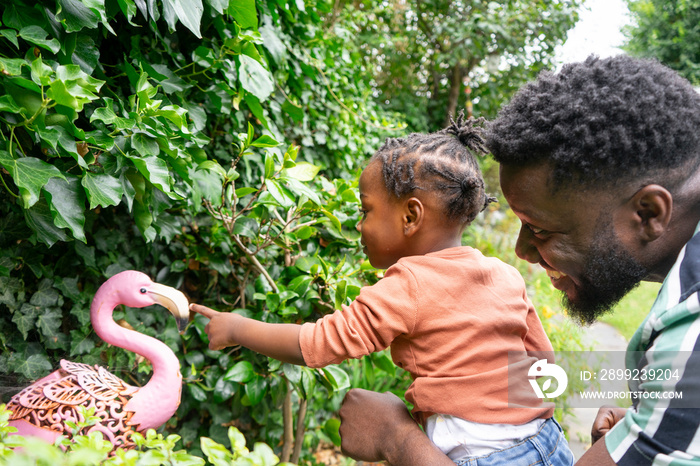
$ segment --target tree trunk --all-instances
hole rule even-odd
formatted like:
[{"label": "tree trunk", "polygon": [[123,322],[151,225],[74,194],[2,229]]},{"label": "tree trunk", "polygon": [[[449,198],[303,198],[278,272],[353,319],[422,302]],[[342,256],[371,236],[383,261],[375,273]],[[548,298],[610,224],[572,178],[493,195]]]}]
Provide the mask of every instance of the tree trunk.
[{"label": "tree trunk", "polygon": [[448,96],[447,113],[445,116],[443,127],[450,125],[450,117],[455,118],[456,116],[457,106],[459,98],[459,94],[463,85],[464,69],[458,62],[452,69],[450,80],[450,87]]},{"label": "tree trunk", "polygon": [[292,450],[294,446],[293,411],[292,413],[291,385],[287,379],[286,382],[287,392],[283,404],[283,443],[281,457],[281,462],[289,462],[291,458]]},{"label": "tree trunk", "polygon": [[308,403],[306,399],[300,398],[299,405],[297,421],[296,426],[296,437],[295,441],[293,454],[291,460],[292,464],[297,464],[301,453],[305,431],[305,420],[307,409],[307,403]]}]

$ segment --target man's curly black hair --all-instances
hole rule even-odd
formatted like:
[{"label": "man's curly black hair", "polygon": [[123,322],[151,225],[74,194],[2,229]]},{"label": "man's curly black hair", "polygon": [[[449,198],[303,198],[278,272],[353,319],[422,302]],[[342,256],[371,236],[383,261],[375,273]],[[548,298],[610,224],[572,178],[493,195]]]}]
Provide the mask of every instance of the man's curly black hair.
[{"label": "man's curly black hair", "polygon": [[543,162],[549,162],[553,170],[549,188],[554,191],[571,183],[588,186],[609,185],[619,182],[620,178],[664,183],[670,188],[690,172],[694,172],[700,164],[700,96],[686,80],[658,62],[621,55],[604,59],[593,56],[581,63],[565,65],[558,74],[543,72],[536,80],[522,88],[489,126],[486,135],[486,144],[496,160],[503,165],[523,166]]}]

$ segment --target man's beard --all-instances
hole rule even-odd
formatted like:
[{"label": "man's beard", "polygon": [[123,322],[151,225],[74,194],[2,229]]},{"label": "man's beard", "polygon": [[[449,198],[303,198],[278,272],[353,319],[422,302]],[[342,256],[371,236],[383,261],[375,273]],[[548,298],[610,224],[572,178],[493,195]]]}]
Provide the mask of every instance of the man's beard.
[{"label": "man's beard", "polygon": [[634,259],[620,244],[609,222],[605,222],[598,229],[599,234],[592,245],[587,258],[576,297],[572,301],[565,293],[562,299],[564,305],[568,310],[570,316],[584,325],[590,325],[602,315],[612,309],[623,297],[637,286],[648,274],[648,270]]}]

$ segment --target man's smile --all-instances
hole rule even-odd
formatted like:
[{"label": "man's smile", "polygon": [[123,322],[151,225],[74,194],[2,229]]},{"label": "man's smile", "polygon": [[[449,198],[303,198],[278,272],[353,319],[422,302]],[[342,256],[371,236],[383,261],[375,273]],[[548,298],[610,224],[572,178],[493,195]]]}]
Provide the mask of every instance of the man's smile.
[{"label": "man's smile", "polygon": [[564,292],[564,284],[563,279],[568,278],[568,275],[558,271],[549,268],[544,268],[554,288]]}]

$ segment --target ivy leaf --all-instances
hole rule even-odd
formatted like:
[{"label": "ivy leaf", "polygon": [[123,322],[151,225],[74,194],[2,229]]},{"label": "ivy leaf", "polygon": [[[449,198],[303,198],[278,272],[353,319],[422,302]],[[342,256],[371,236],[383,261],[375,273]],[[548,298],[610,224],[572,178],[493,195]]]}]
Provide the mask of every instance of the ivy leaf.
[{"label": "ivy leaf", "polygon": [[[46,142],[55,150],[57,149],[57,146],[61,138],[61,133],[58,129],[54,128],[37,128],[37,133],[42,140]],[[76,150],[77,152],[77,145]]]},{"label": "ivy leaf", "polygon": [[50,77],[53,73],[53,69],[49,66],[44,63],[40,54],[35,60],[33,60],[30,66],[31,70],[31,77],[34,82],[38,84],[43,86],[48,85],[50,81]]},{"label": "ivy leaf", "polygon": [[136,5],[133,0],[116,0],[122,12],[125,16],[130,25],[136,26],[137,25],[131,21],[136,14]]},{"label": "ivy leaf", "polygon": [[86,242],[84,231],[85,217],[84,213],[85,205],[85,195],[78,178],[70,175],[66,180],[61,180],[57,178],[52,178],[44,187],[46,195],[52,214],[54,214],[54,224],[60,228],[69,228],[75,238],[81,241]]},{"label": "ivy leaf", "polygon": [[144,236],[150,241],[155,240],[156,232],[152,226],[153,220],[153,216],[148,207],[143,203],[138,201],[133,204],[133,211],[132,211],[135,223]]},{"label": "ivy leaf", "polygon": [[14,312],[15,308],[17,307],[18,299],[16,296],[23,288],[18,279],[6,277],[0,277],[0,304],[5,304],[10,310],[10,312]]},{"label": "ivy leaf", "polygon": [[19,372],[29,379],[33,380],[39,378],[44,375],[53,368],[53,366],[45,354],[33,354],[24,360],[15,370]]},{"label": "ivy leaf", "polygon": [[81,330],[71,330],[70,335],[71,339],[70,350],[70,355],[75,356],[89,353],[96,346],[93,340]]},{"label": "ivy leaf", "polygon": [[159,154],[160,150],[156,139],[149,136],[144,133],[140,132],[136,132],[131,136],[132,147],[142,156],[155,156]]},{"label": "ivy leaf", "polygon": [[261,101],[266,99],[274,90],[274,84],[270,72],[263,67],[258,61],[246,55],[239,55],[240,64],[238,69],[241,86]]},{"label": "ivy leaf", "polygon": [[27,61],[23,59],[4,58],[0,58],[0,71],[3,71],[12,76],[16,76],[21,74],[21,69],[23,65],[28,65]]},{"label": "ivy leaf", "polygon": [[[83,327],[90,325],[91,320],[90,311],[85,305],[81,304],[76,304],[70,309],[70,314],[76,317],[80,325]],[[90,266],[90,265],[86,263],[86,266]],[[92,267],[95,267],[93,263]],[[76,243],[79,244],[83,243]]]},{"label": "ivy leaf", "polygon": [[55,100],[57,104],[71,108],[76,111],[82,111],[84,104],[97,99],[97,93],[105,82],[87,75],[78,65],[59,65],[56,69],[56,79],[51,82],[47,97]]},{"label": "ivy leaf", "polygon": [[[166,6],[172,10],[183,25],[189,29],[196,36],[201,39],[200,26],[203,10],[202,0],[163,0],[164,9]],[[173,28],[174,24],[170,26]]]},{"label": "ivy leaf", "polygon": [[35,328],[35,324],[38,313],[37,307],[24,303],[18,311],[13,314],[12,321],[16,324],[17,328],[21,333],[25,341],[29,331]]},{"label": "ivy leaf", "polygon": [[46,308],[62,304],[62,299],[55,289],[53,287],[53,282],[49,279],[45,279],[40,282],[38,290],[34,293],[30,299],[30,304],[39,308]]},{"label": "ivy leaf", "polygon": [[111,205],[119,205],[123,193],[123,189],[119,179],[106,174],[97,174],[90,172],[86,172],[81,182],[82,186],[86,189],[91,210],[98,206],[107,207]]},{"label": "ivy leaf", "polygon": [[23,157],[15,160],[7,151],[0,150],[0,163],[4,168],[8,170],[19,190],[23,201],[23,205],[25,209],[29,208],[35,204],[39,199],[39,195],[42,187],[53,177],[58,177],[65,180],[65,176],[54,166],[34,157]]},{"label": "ivy leaf", "polygon": [[90,117],[90,122],[101,121],[108,125],[113,123],[119,118],[116,114],[113,109],[113,100],[109,98],[104,98],[105,106],[96,108]]},{"label": "ivy leaf", "polygon": [[162,191],[166,193],[170,193],[170,174],[166,162],[162,159],[153,155],[145,157],[139,157],[128,155],[127,156],[142,175]]},{"label": "ivy leaf", "polygon": [[0,31],[0,35],[1,35],[9,41],[16,47],[14,48],[19,48],[19,43],[17,37],[17,33],[15,30],[9,29],[3,29],[1,30]]},{"label": "ivy leaf", "polygon": [[92,73],[99,63],[100,52],[92,38],[81,34],[76,39],[76,45],[71,57],[73,63],[78,65],[82,71],[88,74]]},{"label": "ivy leaf", "polygon": [[229,0],[207,0],[207,3],[219,14],[223,14],[229,4]]},{"label": "ivy leaf", "polygon": [[186,133],[190,131],[189,130],[186,125],[186,118],[187,110],[181,107],[172,105],[168,105],[163,107],[153,114],[156,116],[161,116],[169,120],[175,124],[182,131]]},{"label": "ivy leaf", "polygon": [[259,31],[264,41],[263,45],[270,53],[275,62],[279,64],[285,60],[287,56],[287,50],[283,42],[279,39],[278,34],[275,28],[266,25],[260,28]]},{"label": "ivy leaf", "polygon": [[48,32],[39,26],[35,25],[27,26],[20,29],[18,34],[26,41],[48,50],[55,54],[59,52],[61,47],[59,42],[56,38],[47,39],[48,35]]},{"label": "ivy leaf", "polygon": [[54,285],[61,292],[63,296],[75,302],[81,302],[83,297],[79,288],[78,287],[78,278],[77,276],[73,278],[64,277],[60,277],[56,278]]},{"label": "ivy leaf", "polygon": [[[87,27],[93,29],[97,28],[99,19],[98,15],[80,0],[58,0],[59,8],[56,15],[56,19],[64,24],[67,32],[75,32]],[[104,8],[104,4],[101,6]]]},{"label": "ivy leaf", "polygon": [[54,224],[53,217],[47,202],[43,198],[30,208],[24,210],[25,221],[30,228],[35,232],[37,239],[50,247],[58,241],[66,241],[69,239],[65,232]]},{"label": "ivy leaf", "polygon": [[[145,62],[142,65],[147,74],[159,84],[160,84],[164,92],[167,94],[183,91],[193,86],[182,79],[165,65],[159,64],[153,64]],[[169,105],[168,109],[175,106]]]},{"label": "ivy leaf", "polygon": [[75,159],[79,166],[86,170],[89,170],[88,165],[83,157],[79,155],[76,140],[74,135],[68,131],[65,127],[59,125],[53,127],[49,130],[39,130],[38,132],[41,138],[53,145],[54,141],[62,150]]},{"label": "ivy leaf", "polygon": [[256,28],[258,23],[257,13],[255,5],[255,0],[235,0],[229,2],[227,14],[231,15],[242,28]]},{"label": "ivy leaf", "polygon": [[9,94],[4,95],[0,96],[0,111],[15,113],[20,113],[21,108]]},{"label": "ivy leaf", "polygon": [[48,308],[41,310],[38,316],[36,325],[42,335],[46,338],[54,337],[58,334],[62,319],[62,313],[60,309],[52,308]]}]

